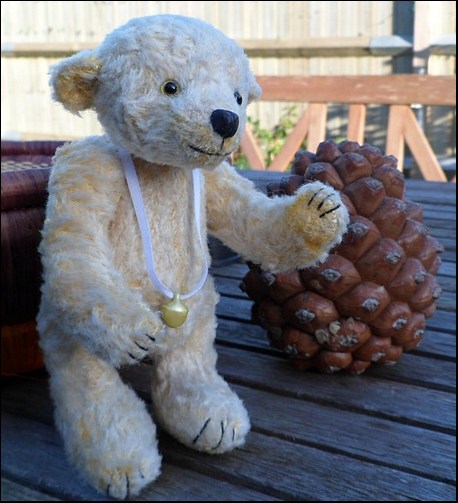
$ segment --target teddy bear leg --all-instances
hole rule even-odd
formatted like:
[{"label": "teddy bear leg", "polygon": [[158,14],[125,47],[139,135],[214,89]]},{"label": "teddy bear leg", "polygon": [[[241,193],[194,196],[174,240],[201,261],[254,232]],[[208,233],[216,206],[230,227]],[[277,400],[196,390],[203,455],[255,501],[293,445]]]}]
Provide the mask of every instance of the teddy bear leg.
[{"label": "teddy bear leg", "polygon": [[71,348],[70,341],[65,348],[51,353],[45,351],[47,367],[51,376],[50,381],[51,393],[55,403],[55,413],[56,425],[64,440],[66,450],[71,460],[96,489],[107,496],[121,499],[138,494],[142,488],[157,478],[160,472],[161,458],[157,450],[156,429],[144,404],[131,388],[123,383],[116,369],[76,344]]},{"label": "teddy bear leg", "polygon": [[216,454],[228,451],[243,444],[250,427],[249,417],[243,403],[218,373],[215,368],[217,356],[213,346],[216,324],[212,315],[206,319],[202,319],[184,345],[170,351],[159,359],[153,369],[152,395],[156,419],[167,431],[185,445],[198,450]]}]

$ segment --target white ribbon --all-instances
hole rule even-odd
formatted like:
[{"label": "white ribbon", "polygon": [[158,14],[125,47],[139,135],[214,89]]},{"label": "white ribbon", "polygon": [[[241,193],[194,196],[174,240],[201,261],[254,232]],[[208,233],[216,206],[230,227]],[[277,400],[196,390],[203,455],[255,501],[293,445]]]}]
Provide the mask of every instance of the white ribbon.
[{"label": "white ribbon", "polygon": [[[125,176],[135,211],[141,234],[144,250],[148,274],[157,290],[165,296],[171,299],[174,299],[174,292],[162,283],[156,272],[151,235],[148,224],[146,211],[136,171],[131,154],[124,149],[118,148]],[[208,264],[203,243],[201,228],[201,176],[200,169],[194,168],[192,174],[193,178],[194,204],[194,213],[196,229],[203,258],[204,266],[203,272],[199,281],[195,287],[189,292],[185,294],[179,294],[179,297],[184,300],[194,295],[203,287],[208,275]]]}]

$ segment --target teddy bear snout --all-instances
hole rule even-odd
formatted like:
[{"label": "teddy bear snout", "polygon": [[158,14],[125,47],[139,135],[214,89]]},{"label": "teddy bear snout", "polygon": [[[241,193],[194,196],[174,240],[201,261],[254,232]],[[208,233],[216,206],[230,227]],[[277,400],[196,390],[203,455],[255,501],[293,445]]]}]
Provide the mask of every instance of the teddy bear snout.
[{"label": "teddy bear snout", "polygon": [[239,123],[239,116],[236,114],[230,111],[222,109],[217,109],[212,112],[210,119],[211,124],[214,131],[220,136],[224,139],[229,138],[234,136],[238,129]]}]

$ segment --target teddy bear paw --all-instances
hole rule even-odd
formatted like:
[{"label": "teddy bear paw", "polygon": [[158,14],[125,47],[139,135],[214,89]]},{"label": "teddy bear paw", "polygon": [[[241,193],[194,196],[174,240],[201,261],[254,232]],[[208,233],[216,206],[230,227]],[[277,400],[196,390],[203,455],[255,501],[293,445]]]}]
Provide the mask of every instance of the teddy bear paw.
[{"label": "teddy bear paw", "polygon": [[120,307],[118,311],[111,310],[102,305],[96,306],[91,310],[95,327],[103,327],[102,330],[111,336],[100,338],[106,344],[97,344],[94,349],[96,355],[109,362],[116,367],[124,365],[130,365],[141,362],[145,357],[150,356],[160,348],[167,334],[166,327],[160,318],[158,314],[145,305],[140,304],[136,309],[131,312]]},{"label": "teddy bear paw", "polygon": [[201,385],[195,384],[195,388],[180,395],[168,396],[155,397],[155,402],[160,404],[156,411],[163,426],[182,443],[194,449],[213,454],[217,454],[229,451],[243,444],[250,427],[250,423],[247,411],[235,393],[230,390],[226,383],[221,386],[214,384],[209,383]]},{"label": "teddy bear paw", "polygon": [[108,348],[108,358],[115,367],[126,365],[132,365],[140,362],[158,351],[162,344],[167,332],[165,326],[158,329],[142,325],[138,327],[125,327],[125,332],[120,338],[117,343]]},{"label": "teddy bear paw", "polygon": [[330,186],[317,182],[312,182],[301,187],[296,193],[294,202],[287,209],[287,222],[295,233],[303,236],[306,244],[310,249],[325,252],[329,251],[329,247],[340,241],[347,227],[349,220],[348,210],[342,201],[337,191]]},{"label": "teddy bear paw", "polygon": [[132,463],[127,464],[118,468],[110,469],[106,468],[99,473],[98,486],[98,490],[103,493],[108,497],[119,499],[125,499],[139,494],[143,488],[155,480],[158,476],[160,472],[160,457],[150,460],[146,460],[136,466]]},{"label": "teddy bear paw", "polygon": [[247,433],[249,429],[249,424],[242,418],[232,417],[232,414],[228,415],[220,414],[213,412],[213,415],[208,417],[203,423],[199,424],[200,429],[196,435],[192,440],[191,446],[197,450],[203,451],[216,454],[228,451],[243,444]]}]

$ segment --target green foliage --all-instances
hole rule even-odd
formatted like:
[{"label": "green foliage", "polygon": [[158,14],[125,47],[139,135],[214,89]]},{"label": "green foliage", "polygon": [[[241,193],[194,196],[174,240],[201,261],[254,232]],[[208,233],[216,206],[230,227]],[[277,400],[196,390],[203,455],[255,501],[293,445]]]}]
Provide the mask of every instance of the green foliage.
[{"label": "green foliage", "polygon": [[[282,149],[289,134],[290,134],[298,120],[297,105],[290,105],[282,114],[279,123],[271,129],[266,129],[261,127],[259,119],[248,118],[248,122],[263,154],[266,166],[269,166]],[[239,150],[234,156],[234,164],[241,169],[250,169],[247,158]],[[305,148],[304,144],[301,148]]]},{"label": "green foliage", "polygon": [[248,162],[248,160],[244,154],[243,153],[242,154],[240,148],[239,150],[235,152],[232,156],[232,161],[235,167],[239,169],[251,169],[251,167]]}]

